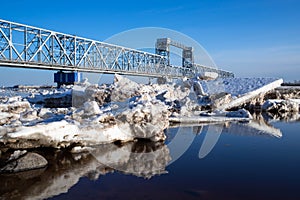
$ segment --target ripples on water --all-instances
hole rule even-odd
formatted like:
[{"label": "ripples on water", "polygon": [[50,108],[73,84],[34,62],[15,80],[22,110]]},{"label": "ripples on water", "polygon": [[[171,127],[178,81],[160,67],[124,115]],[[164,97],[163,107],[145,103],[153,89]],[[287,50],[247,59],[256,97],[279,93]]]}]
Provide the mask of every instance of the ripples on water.
[{"label": "ripples on water", "polygon": [[271,126],[262,121],[250,124],[229,123],[212,125],[171,127],[166,132],[168,138],[165,144],[141,141],[135,143],[102,145],[92,150],[79,154],[72,154],[67,151],[57,151],[50,149],[37,150],[49,160],[48,168],[14,174],[0,175],[0,199],[42,199],[46,198],[61,199],[299,199],[300,175],[300,138],[299,133],[300,125],[298,121],[291,122],[275,121]]}]

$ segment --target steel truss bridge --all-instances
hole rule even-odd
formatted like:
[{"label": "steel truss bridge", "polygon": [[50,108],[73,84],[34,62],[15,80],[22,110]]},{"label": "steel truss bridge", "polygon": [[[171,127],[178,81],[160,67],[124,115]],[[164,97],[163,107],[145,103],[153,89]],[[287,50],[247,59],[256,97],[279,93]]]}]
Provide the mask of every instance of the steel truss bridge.
[{"label": "steel truss bridge", "polygon": [[[214,68],[208,67],[193,63],[190,54],[191,48],[186,48],[182,45],[176,45],[183,48],[183,54],[188,55],[189,59],[183,58],[191,62],[189,65],[177,66],[170,64],[169,58],[165,51],[161,51],[161,49],[156,49],[156,54],[146,52],[106,43],[80,37],[39,28],[3,20],[0,19],[0,66],[9,67],[29,68],[81,72],[110,73],[114,73],[155,77],[160,77],[164,76],[171,77],[192,77],[194,74],[204,72],[214,72],[218,73],[220,77],[233,77],[232,73]],[[164,39],[159,41],[169,40]]]}]

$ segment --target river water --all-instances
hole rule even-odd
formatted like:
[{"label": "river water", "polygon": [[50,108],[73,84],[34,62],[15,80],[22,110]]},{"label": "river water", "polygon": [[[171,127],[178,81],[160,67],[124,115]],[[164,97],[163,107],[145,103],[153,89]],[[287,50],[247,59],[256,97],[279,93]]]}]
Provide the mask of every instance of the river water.
[{"label": "river water", "polygon": [[[229,131],[221,134],[216,144],[210,152],[203,158],[199,159],[199,151],[207,134],[214,134],[206,130],[202,130],[201,134],[197,135],[193,132],[184,134],[195,135],[194,139],[183,155],[167,167],[168,174],[153,177],[149,180],[119,173],[109,174],[101,177],[95,181],[91,181],[86,178],[82,178],[77,185],[70,189],[68,193],[52,199],[83,199],[87,198],[94,199],[300,199],[300,135],[300,122],[294,123],[277,122],[272,125],[280,129],[283,134],[281,138],[276,138],[258,134],[256,135],[238,132],[234,133]],[[179,135],[178,129],[171,130]]]},{"label": "river water", "polygon": [[[271,123],[273,131],[262,131],[246,124],[228,124],[176,127],[172,127],[166,131],[168,138],[165,144],[157,144],[142,142],[129,146],[130,151],[135,152],[130,155],[125,164],[120,167],[120,162],[113,170],[115,163],[107,162],[107,158],[113,160],[121,153],[117,150],[123,149],[121,155],[127,155],[124,146],[118,145],[102,147],[98,153],[87,153],[82,159],[82,155],[75,156],[65,152],[57,152],[53,150],[43,150],[44,156],[51,160],[48,168],[14,175],[0,175],[0,199],[39,199],[43,198],[58,199],[186,199],[300,199],[300,122],[292,122],[276,121]],[[166,169],[157,170],[152,168],[151,176],[141,175],[148,165]],[[108,155],[102,160],[99,153]],[[148,152],[145,156],[140,156],[144,152]],[[107,152],[118,152],[109,154]]]}]

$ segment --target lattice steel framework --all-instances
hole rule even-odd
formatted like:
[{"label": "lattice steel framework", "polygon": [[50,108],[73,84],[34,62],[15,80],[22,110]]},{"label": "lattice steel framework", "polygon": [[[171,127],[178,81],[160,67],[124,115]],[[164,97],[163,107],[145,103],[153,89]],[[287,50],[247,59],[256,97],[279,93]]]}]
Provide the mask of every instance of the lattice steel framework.
[{"label": "lattice steel framework", "polygon": [[177,77],[188,76],[192,76],[194,72],[190,69],[185,68],[168,64],[165,56],[159,55],[119,46],[84,38],[43,29],[3,20],[0,19],[0,66],[4,66],[28,68],[48,69],[55,70],[106,73],[114,73],[157,77],[164,76]]}]

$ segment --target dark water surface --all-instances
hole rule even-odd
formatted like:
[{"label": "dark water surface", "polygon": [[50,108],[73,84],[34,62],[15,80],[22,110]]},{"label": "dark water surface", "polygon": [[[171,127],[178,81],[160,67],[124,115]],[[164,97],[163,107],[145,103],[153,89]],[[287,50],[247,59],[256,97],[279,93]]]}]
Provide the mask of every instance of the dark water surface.
[{"label": "dark water surface", "polygon": [[[274,122],[272,130],[263,131],[246,124],[233,124],[211,125],[195,127],[171,128],[167,131],[168,138],[167,145],[150,143],[134,144],[127,147],[133,152],[126,164],[116,170],[110,169],[116,164],[107,164],[111,167],[104,166],[95,161],[95,156],[99,162],[99,153],[88,154],[82,159],[63,153],[48,153],[53,161],[47,168],[28,175],[11,176],[5,175],[0,175],[0,199],[25,197],[29,199],[42,198],[48,198],[54,195],[51,199],[171,199],[300,199],[300,122]],[[121,153],[127,146],[119,147],[115,145],[102,148],[99,152],[117,152],[109,156],[105,158],[112,159]],[[152,170],[151,175],[142,172],[149,165],[156,165],[160,168],[166,165],[165,169],[169,173],[163,173],[163,170]],[[134,155],[142,152],[150,152],[146,157]],[[100,170],[103,175],[98,176]],[[124,168],[126,173],[121,172]],[[167,166],[166,160],[170,162]],[[170,157],[174,160],[169,161]],[[148,178],[138,177],[143,176]]]}]

